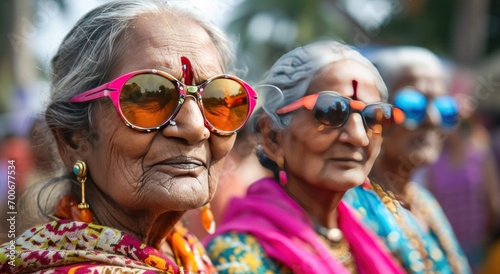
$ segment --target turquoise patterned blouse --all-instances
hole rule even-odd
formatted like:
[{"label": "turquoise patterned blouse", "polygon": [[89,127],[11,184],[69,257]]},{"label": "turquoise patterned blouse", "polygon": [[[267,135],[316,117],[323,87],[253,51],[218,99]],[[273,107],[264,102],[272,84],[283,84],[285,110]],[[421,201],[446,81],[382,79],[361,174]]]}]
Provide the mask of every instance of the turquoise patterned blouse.
[{"label": "turquoise patterned blouse", "polygon": [[[430,218],[436,220],[435,224],[440,234],[446,236],[444,240],[451,251],[447,253],[436,234],[431,230],[425,232],[412,214],[397,202],[390,204],[396,212],[398,216],[392,213],[368,183],[348,191],[342,199],[357,210],[362,217],[363,221],[367,225],[384,240],[387,246],[409,273],[425,273],[425,266],[430,264],[433,270],[438,273],[453,273],[449,260],[450,258],[459,269],[459,273],[471,273],[469,266],[455,238],[451,228],[439,205],[430,193],[418,185],[412,186],[413,196],[418,197],[420,203],[426,206],[428,215],[426,219]],[[425,253],[418,249],[419,244],[425,246]],[[427,258],[422,258],[421,254],[427,254]]]},{"label": "turquoise patterned blouse", "polygon": [[231,274],[235,273],[242,274],[255,274],[292,273],[286,266],[268,257],[262,247],[258,242],[256,238],[249,234],[239,233],[226,233],[218,236],[211,240],[206,247],[207,253],[215,266],[219,274]]}]

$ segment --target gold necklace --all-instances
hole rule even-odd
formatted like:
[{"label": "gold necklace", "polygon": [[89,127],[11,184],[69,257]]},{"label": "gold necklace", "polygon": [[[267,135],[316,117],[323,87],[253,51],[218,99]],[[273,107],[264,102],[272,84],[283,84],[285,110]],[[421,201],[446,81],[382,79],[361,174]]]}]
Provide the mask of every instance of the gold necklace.
[{"label": "gold necklace", "polygon": [[424,264],[411,263],[410,267],[413,271],[418,272],[424,270],[424,273],[434,273],[434,265],[432,261],[429,257],[423,241],[419,235],[413,230],[408,227],[404,219],[403,219],[398,211],[401,205],[392,192],[386,191],[378,184],[371,180],[371,184],[373,189],[381,199],[386,207],[387,207],[394,217],[401,228],[403,232],[408,238],[418,252]]},{"label": "gold necklace", "polygon": [[328,248],[331,255],[335,258],[351,273],[356,274],[357,270],[354,257],[351,252],[349,244],[343,235],[340,229],[336,228],[329,229],[320,225],[315,224],[315,230],[318,235],[323,242]]}]

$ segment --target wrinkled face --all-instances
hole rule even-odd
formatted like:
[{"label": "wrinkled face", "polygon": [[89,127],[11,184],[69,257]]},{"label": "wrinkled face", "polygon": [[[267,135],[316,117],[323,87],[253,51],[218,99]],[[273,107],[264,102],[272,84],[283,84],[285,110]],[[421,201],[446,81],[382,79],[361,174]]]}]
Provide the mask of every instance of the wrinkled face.
[{"label": "wrinkled face", "polygon": [[[375,133],[370,129],[366,130],[360,113],[352,113],[343,127],[333,129],[323,126],[316,122],[310,110],[302,108],[289,115],[293,115],[289,129],[284,131],[282,149],[285,160],[285,169],[289,178],[295,178],[324,189],[339,191],[345,191],[362,183],[367,176],[379,152],[382,139],[381,135]],[[337,91],[341,96],[354,97],[368,104],[380,101],[380,93],[377,87],[376,76],[366,67],[357,61],[349,60],[342,60],[328,65],[318,72],[313,78],[306,95],[318,93],[324,91]],[[353,84],[353,80],[357,81],[357,89]]]},{"label": "wrinkled face", "polygon": [[[195,99],[188,97],[175,118],[176,126],[168,126],[158,132],[142,133],[127,127],[111,104],[108,104],[108,98],[102,99],[93,114],[94,126],[98,135],[96,140],[92,140],[89,151],[85,158],[92,180],[102,192],[123,209],[136,209],[156,211],[195,209],[210,201],[215,191],[223,159],[232,147],[235,136],[223,137],[212,135],[204,125],[202,113]],[[112,66],[109,80],[129,72],[142,69],[158,69],[169,73],[178,79],[182,79],[180,57],[185,56],[191,61],[195,84],[199,84],[208,78],[223,72],[219,59],[219,55],[208,34],[195,22],[178,17],[153,15],[146,15],[136,20],[130,31],[131,36],[117,63]]]},{"label": "wrinkled face", "polygon": [[[406,168],[415,168],[436,160],[441,149],[445,136],[444,132],[439,126],[439,118],[431,114],[427,113],[424,121],[417,129],[413,130],[406,129],[402,126],[394,126],[384,134],[384,141],[383,145],[384,157],[395,159],[404,163]],[[415,88],[423,93],[429,101],[438,96],[446,95],[446,89],[442,72],[435,68],[423,67],[415,67],[407,70],[394,87],[391,96],[393,99],[399,89],[410,86]]]}]

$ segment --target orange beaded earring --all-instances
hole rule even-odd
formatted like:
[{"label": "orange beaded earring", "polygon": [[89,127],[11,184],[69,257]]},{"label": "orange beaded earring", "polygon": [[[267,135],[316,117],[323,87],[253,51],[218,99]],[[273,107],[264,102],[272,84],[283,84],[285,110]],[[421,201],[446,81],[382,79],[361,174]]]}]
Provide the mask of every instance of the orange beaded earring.
[{"label": "orange beaded earring", "polygon": [[206,204],[200,208],[201,212],[201,218],[202,224],[204,228],[209,234],[213,234],[215,232],[216,224],[214,218],[214,216],[210,208],[210,204]]},{"label": "orange beaded earring", "polygon": [[77,179],[81,184],[82,195],[82,200],[77,207],[72,206],[71,212],[73,219],[77,221],[81,221],[89,223],[93,222],[93,217],[91,212],[89,208],[89,204],[86,203],[85,198],[85,183],[87,179],[87,169],[86,165],[84,161],[78,160],[73,167],[73,171],[76,175]]}]

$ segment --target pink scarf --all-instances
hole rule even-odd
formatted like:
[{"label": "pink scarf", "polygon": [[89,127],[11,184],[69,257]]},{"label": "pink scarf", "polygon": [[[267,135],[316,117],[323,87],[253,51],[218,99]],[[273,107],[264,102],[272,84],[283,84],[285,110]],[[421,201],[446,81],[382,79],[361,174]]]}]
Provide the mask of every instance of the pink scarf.
[{"label": "pink scarf", "polygon": [[[206,238],[206,243],[218,235],[230,232],[249,233],[256,237],[269,257],[284,264],[296,273],[348,273],[341,263],[331,256],[328,249],[314,231],[312,223],[302,208],[284,192],[280,185],[271,178],[264,178],[249,186],[246,197],[233,199],[228,206],[221,224],[215,234]],[[342,202],[337,206],[338,214],[338,224],[350,246],[356,261],[359,274],[382,273],[405,273],[403,269],[392,256],[388,250],[373,232],[364,227],[355,215],[354,211]]]}]

